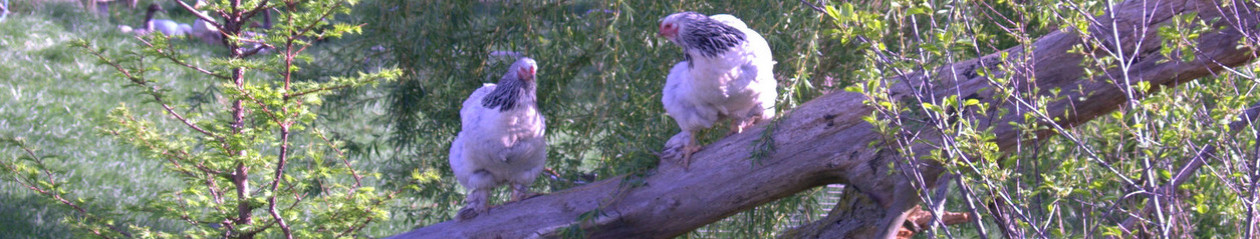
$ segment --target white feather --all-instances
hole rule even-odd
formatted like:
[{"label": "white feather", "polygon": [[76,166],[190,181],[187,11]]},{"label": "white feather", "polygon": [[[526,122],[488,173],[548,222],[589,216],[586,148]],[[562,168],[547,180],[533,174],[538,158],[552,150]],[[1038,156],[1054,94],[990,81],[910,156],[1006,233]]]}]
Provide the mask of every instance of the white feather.
[{"label": "white feather", "polygon": [[773,65],[777,63],[772,60],[770,48],[762,36],[748,28],[743,22],[733,16],[723,14],[710,16],[710,18],[739,29],[746,35],[746,41],[723,54],[711,58],[694,54],[690,62],[685,61],[677,63],[671,70],[667,80],[662,101],[667,111],[684,131],[694,131],[711,127],[720,119],[731,118],[740,122],[756,117],[766,119],[774,117],[774,103],[777,96],[777,83],[773,77]]},{"label": "white feather", "polygon": [[151,26],[150,30],[160,32],[167,36],[181,36],[185,34],[181,29],[180,24],[174,21],[166,19],[154,19],[150,22]]},{"label": "white feather", "polygon": [[[487,84],[477,90],[464,102],[461,111],[461,131],[452,145],[450,162],[457,178],[463,186],[469,189],[493,188],[506,183],[521,184],[530,184],[542,170],[546,157],[546,143],[544,139],[545,125],[544,118],[533,105],[527,105],[502,112],[496,109],[485,109],[481,103],[483,98],[496,88],[496,84]],[[485,170],[489,175],[475,174],[479,170]]]},{"label": "white feather", "polygon": [[[467,205],[458,215],[460,220],[469,219],[488,209],[489,194],[494,188],[508,183],[513,186],[513,200],[519,200],[529,195],[528,188],[541,172],[546,162],[545,120],[533,102],[534,98],[532,89],[508,99],[517,101],[509,107],[503,104],[486,108],[483,104],[483,99],[490,96],[499,85],[485,84],[470,95],[464,102],[460,111],[461,121],[461,130],[452,143],[449,162],[457,179],[463,187],[469,191],[466,201]],[[513,83],[530,84],[521,80],[536,80],[533,75],[537,66],[533,59],[523,58],[513,64],[508,74],[517,74],[515,79],[503,78]],[[526,73],[529,79],[519,78]],[[514,87],[509,84],[501,87]]]},{"label": "white feather", "polygon": [[203,20],[199,18],[194,20],[191,31],[191,35],[197,38],[202,40],[205,44],[222,44],[222,38],[219,32],[219,29],[209,22]]},{"label": "white feather", "polygon": [[725,24],[734,27],[744,29],[748,29],[747,25],[738,18],[732,15],[726,14],[718,14],[709,16],[709,18]]},{"label": "white feather", "polygon": [[[222,37],[219,32],[219,29],[213,24],[200,18],[198,18],[193,21],[191,35],[201,40],[207,44],[222,44]],[[194,5],[194,8],[201,9],[207,4],[202,0],[197,0]],[[207,11],[199,11],[202,15],[213,16]]]}]

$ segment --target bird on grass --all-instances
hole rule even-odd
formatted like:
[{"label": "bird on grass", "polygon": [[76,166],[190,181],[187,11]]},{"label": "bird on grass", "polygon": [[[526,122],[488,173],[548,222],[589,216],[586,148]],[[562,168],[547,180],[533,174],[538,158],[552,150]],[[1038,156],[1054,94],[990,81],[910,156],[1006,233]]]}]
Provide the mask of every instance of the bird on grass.
[{"label": "bird on grass", "polygon": [[[220,31],[216,25],[212,22],[198,18],[194,20],[190,34],[207,44],[222,44],[222,36]],[[202,0],[197,0],[192,7],[195,9],[201,9],[206,7],[208,5]],[[209,12],[204,10],[198,12],[201,14],[211,16]]]},{"label": "bird on grass", "polygon": [[157,11],[166,12],[160,5],[154,3],[150,5],[149,10],[148,9],[149,14],[146,14],[146,28],[150,32],[159,32],[167,36],[173,37],[176,36],[182,36],[187,34],[186,30],[190,31],[190,29],[185,29],[183,25],[187,26],[187,24],[181,24],[172,20],[166,19],[153,19],[153,13]]},{"label": "bird on grass", "polygon": [[511,201],[518,201],[532,196],[529,187],[542,170],[546,160],[545,122],[536,105],[536,78],[537,64],[532,58],[521,58],[515,62],[497,84],[486,84],[471,94],[460,110],[462,128],[450,147],[450,164],[459,182],[468,192],[465,202],[466,206],[458,212],[458,220],[468,220],[488,211],[488,201],[491,192],[500,185],[511,185],[512,192]]},{"label": "bird on grass", "polygon": [[172,20],[166,19],[154,19],[157,12],[165,12],[166,10],[156,3],[152,3],[146,10],[146,15],[139,29],[124,25],[119,25],[118,27],[121,32],[126,33],[140,35],[146,35],[157,32],[172,37],[179,36],[183,36],[191,32],[191,26],[187,24],[181,24]]},{"label": "bird on grass", "polygon": [[7,0],[0,0],[0,21],[4,20],[9,13],[10,13],[9,8],[9,1]]},{"label": "bird on grass", "polygon": [[723,14],[707,16],[694,12],[682,12],[669,15],[660,22],[658,34],[682,48],[686,59],[674,65],[667,78],[662,101],[667,112],[683,130],[669,139],[663,152],[666,157],[681,157],[683,169],[689,168],[691,155],[701,149],[695,136],[700,130],[713,127],[716,122],[723,119],[732,119],[730,134],[739,133],[763,120],[773,118],[775,104],[777,83],[773,77],[772,69],[774,64],[769,46],[762,36],[748,27],[743,21],[731,15]]}]

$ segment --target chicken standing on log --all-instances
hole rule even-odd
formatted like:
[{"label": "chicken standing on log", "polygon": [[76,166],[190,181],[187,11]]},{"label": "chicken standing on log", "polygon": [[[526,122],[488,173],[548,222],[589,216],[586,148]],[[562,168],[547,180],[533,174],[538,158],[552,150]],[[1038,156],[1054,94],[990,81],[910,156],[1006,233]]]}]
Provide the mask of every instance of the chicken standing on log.
[{"label": "chicken standing on log", "polygon": [[536,62],[529,58],[521,58],[515,62],[497,84],[486,84],[471,94],[460,111],[462,129],[453,142],[450,151],[450,164],[460,184],[468,190],[466,206],[457,213],[460,220],[467,220],[487,211],[490,193],[499,185],[510,184],[512,188],[512,201],[518,201],[530,196],[529,187],[542,170],[546,160],[545,121],[536,106]]},{"label": "chicken standing on log", "polygon": [[699,130],[712,127],[719,120],[728,118],[732,120],[730,134],[737,134],[763,120],[775,116],[776,83],[772,71],[774,63],[769,46],[762,36],[747,27],[745,23],[733,16],[724,14],[707,16],[694,12],[682,12],[669,15],[661,21],[658,34],[683,48],[686,59],[674,65],[668,76],[662,99],[666,111],[679,125],[682,131],[667,141],[664,152],[667,157],[675,157],[680,153],[683,167],[689,167],[690,156],[701,148],[694,137]]}]

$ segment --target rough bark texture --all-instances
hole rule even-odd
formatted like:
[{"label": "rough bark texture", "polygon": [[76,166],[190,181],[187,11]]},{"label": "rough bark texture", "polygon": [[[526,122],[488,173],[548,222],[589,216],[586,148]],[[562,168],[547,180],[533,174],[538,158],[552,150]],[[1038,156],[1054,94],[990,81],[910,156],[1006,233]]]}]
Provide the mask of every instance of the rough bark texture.
[{"label": "rough bark texture", "polygon": [[[904,175],[888,168],[907,157],[895,154],[880,142],[884,137],[861,118],[872,114],[873,109],[863,104],[864,96],[855,93],[837,92],[822,96],[784,114],[773,133],[775,152],[756,166],[751,166],[750,156],[765,125],[708,145],[693,156],[690,172],[671,165],[664,165],[648,176],[624,181],[626,175],[497,207],[474,219],[462,222],[450,221],[432,225],[395,236],[399,238],[512,238],[555,237],[566,231],[595,238],[671,238],[744,210],[815,187],[835,183],[843,183],[862,193],[844,193],[845,198],[825,219],[788,232],[786,236],[800,238],[874,238],[900,227],[902,216],[919,202]],[[1011,111],[1010,116],[980,123],[996,126],[997,142],[1003,150],[1011,150],[1022,135],[1005,122],[1022,119],[1027,110],[1004,99],[993,99],[990,81],[975,74],[977,68],[1008,64],[1032,70],[1036,77],[1035,87],[1046,90],[1060,87],[1065,100],[1053,102],[1047,110],[1067,128],[1118,109],[1126,101],[1124,90],[1102,79],[1084,79],[1081,65],[1083,55],[1066,53],[1072,46],[1083,43],[1074,33],[1057,32],[1037,39],[1029,62],[1003,62],[996,53],[979,58],[956,63],[937,69],[930,90],[920,88],[926,77],[915,75],[902,78],[904,84],[893,87],[904,98],[914,91],[937,99],[952,95],[976,98]],[[1141,57],[1129,72],[1108,71],[1114,76],[1125,74],[1136,80],[1149,81],[1154,85],[1171,86],[1211,74],[1227,66],[1239,66],[1256,58],[1256,49],[1235,47],[1244,33],[1226,24],[1224,30],[1202,35],[1199,43],[1200,53],[1194,62],[1159,61],[1166,58],[1158,55],[1158,42],[1148,30],[1149,39],[1136,49]],[[1200,17],[1222,16],[1214,1],[1180,1],[1166,0],[1156,4],[1128,1],[1116,6],[1120,44],[1128,51],[1134,50],[1137,22],[1158,24],[1181,12],[1198,11]],[[941,171],[931,163],[915,163],[930,186]],[[1256,12],[1243,12],[1242,16],[1247,34],[1256,35]],[[1114,39],[1108,24],[1090,30],[1098,39]],[[1017,80],[1006,88],[1029,89],[1031,84],[1025,80]],[[1024,47],[1007,49],[1011,59],[1021,59]],[[587,220],[579,220],[579,216],[597,210],[603,214]],[[1113,42],[1092,48],[1097,52],[1118,45]],[[1100,16],[1099,21],[1110,24],[1111,17]],[[641,181],[637,188],[622,182]]]},{"label": "rough bark texture", "polygon": [[[908,215],[906,222],[896,233],[896,238],[901,239],[907,239],[912,238],[917,233],[922,231],[932,225],[934,220],[932,212],[925,210],[920,207],[915,207]],[[941,211],[941,222],[945,225],[955,225],[974,221],[970,214],[962,212],[949,212]]]}]

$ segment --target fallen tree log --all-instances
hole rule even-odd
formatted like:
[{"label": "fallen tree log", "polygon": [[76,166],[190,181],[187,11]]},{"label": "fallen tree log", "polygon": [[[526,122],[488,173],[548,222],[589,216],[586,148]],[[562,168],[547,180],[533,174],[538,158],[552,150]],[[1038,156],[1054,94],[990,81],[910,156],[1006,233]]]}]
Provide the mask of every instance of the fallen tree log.
[{"label": "fallen tree log", "polygon": [[[837,183],[848,184],[870,198],[851,205],[838,206],[832,213],[845,216],[830,217],[785,234],[797,238],[870,238],[893,235],[904,219],[905,213],[918,204],[918,198],[908,180],[893,167],[913,164],[930,186],[942,170],[932,162],[893,163],[907,158],[887,149],[882,136],[861,118],[871,115],[874,109],[864,104],[865,96],[855,93],[837,92],[824,95],[783,114],[771,131],[775,151],[755,166],[750,166],[755,144],[766,129],[766,125],[715,142],[694,154],[689,172],[667,163],[645,177],[621,176],[493,208],[488,213],[467,221],[450,221],[431,225],[395,236],[395,238],[516,238],[555,237],[568,233],[596,238],[671,238],[734,214],[818,186]],[[1096,39],[1118,39],[1088,47],[1093,51],[1124,49],[1139,55],[1127,73],[1113,69],[1106,71],[1112,77],[1126,76],[1160,86],[1169,87],[1255,60],[1257,49],[1236,47],[1243,36],[1260,37],[1255,27],[1260,16],[1252,10],[1219,9],[1216,1],[1167,0],[1148,5],[1139,0],[1130,0],[1115,6],[1114,25],[1100,23],[1087,31]],[[996,53],[938,68],[929,76],[921,73],[902,77],[894,89],[898,97],[909,97],[916,92],[938,98],[954,95],[979,99],[1012,112],[1005,117],[981,119],[981,127],[994,125],[998,147],[1009,151],[1024,134],[1006,123],[1021,121],[1028,109],[1011,100],[995,99],[992,82],[976,72],[981,68],[1002,74],[996,66],[1006,64],[1032,69],[1026,73],[1015,73],[1013,85],[1000,86],[1018,89],[1062,89],[1063,100],[1049,103],[1044,117],[1068,128],[1118,109],[1128,99],[1124,90],[1102,79],[1085,78],[1081,54],[1068,53],[1072,47],[1086,42],[1075,32],[1056,32],[1039,38],[1031,47],[1018,46],[1004,51],[1008,58]],[[1158,54],[1159,41],[1153,38],[1155,27],[1168,21],[1172,16],[1195,11],[1201,19],[1229,16],[1242,21],[1216,21],[1223,28],[1200,36],[1195,61],[1183,62]],[[1112,23],[1112,16],[1097,16],[1099,22]],[[934,85],[931,89],[916,86],[930,79]],[[1027,62],[1008,61],[1026,56]],[[1052,135],[1049,130],[1037,133],[1041,136]],[[1137,42],[1137,36],[1151,37]]]}]

